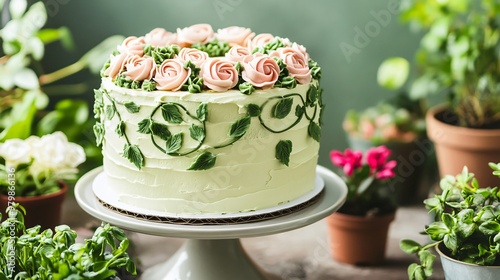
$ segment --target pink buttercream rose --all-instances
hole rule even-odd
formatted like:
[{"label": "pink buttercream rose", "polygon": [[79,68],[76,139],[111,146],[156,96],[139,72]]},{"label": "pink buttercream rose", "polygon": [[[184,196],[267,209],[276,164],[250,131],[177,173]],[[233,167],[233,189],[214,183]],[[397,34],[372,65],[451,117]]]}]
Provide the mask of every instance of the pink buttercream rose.
[{"label": "pink buttercream rose", "polygon": [[156,68],[156,64],[152,57],[144,57],[136,55],[126,57],[124,64],[125,70],[122,74],[129,79],[134,81],[138,81],[149,80],[154,76]]},{"label": "pink buttercream rose", "polygon": [[144,54],[143,50],[144,44],[145,46],[145,41],[143,36],[139,37],[134,36],[130,36],[125,39],[117,48],[119,52],[142,56]]},{"label": "pink buttercream rose", "polygon": [[240,27],[236,26],[232,26],[222,29],[218,29],[217,34],[215,35],[218,40],[222,42],[227,42],[231,46],[237,45],[240,46],[246,46],[246,43],[256,35],[248,28]]},{"label": "pink buttercream rose", "polygon": [[242,76],[243,80],[250,83],[256,87],[264,89],[272,88],[279,77],[280,71],[279,67],[275,60],[271,57],[267,55],[255,55],[251,56],[247,56],[242,62],[243,66]]},{"label": "pink buttercream rose", "polygon": [[294,42],[291,47],[294,49],[295,49],[303,54],[306,61],[307,63],[310,59],[310,57],[308,53],[307,52],[306,48],[303,46]]},{"label": "pink buttercream rose", "polygon": [[191,74],[191,68],[184,69],[183,62],[177,59],[166,59],[158,68],[155,75],[154,79],[156,83],[156,88],[159,90],[177,91],[181,89],[182,85],[186,82]]},{"label": "pink buttercream rose", "polygon": [[205,52],[197,49],[187,48],[182,48],[177,56],[178,59],[183,62],[191,61],[194,64],[199,67],[209,58],[208,54]]},{"label": "pink buttercream rose", "polygon": [[177,40],[179,44],[183,47],[189,46],[195,43],[206,43],[212,40],[214,36],[214,32],[212,28],[209,24],[197,24],[182,29],[178,28],[177,31]]},{"label": "pink buttercream rose", "polygon": [[176,40],[177,36],[175,33],[168,32],[168,31],[162,28],[155,28],[148,33],[146,34],[144,39],[145,43],[152,46],[153,47],[160,47],[169,45],[176,44]]},{"label": "pink buttercream rose", "polygon": [[266,44],[275,39],[275,36],[269,33],[262,33],[257,35],[247,42],[247,48],[251,51],[257,47],[266,45]]},{"label": "pink buttercream rose", "polygon": [[279,48],[278,50],[271,53],[270,56],[277,56],[281,58],[286,65],[287,69],[289,72],[290,76],[294,77],[300,84],[309,84],[312,78],[311,74],[311,70],[309,69],[308,62],[300,51],[293,48],[288,47],[286,48]]},{"label": "pink buttercream rose", "polygon": [[209,88],[216,91],[225,91],[234,87],[238,82],[238,72],[235,68],[233,63],[223,58],[212,58],[204,62],[202,66],[201,71],[201,75],[203,79],[204,85]]},{"label": "pink buttercream rose", "polygon": [[233,46],[225,55],[225,57],[229,60],[233,62],[241,62],[246,56],[250,55],[250,53],[248,49],[244,47],[240,46]]},{"label": "pink buttercream rose", "polygon": [[110,66],[104,71],[104,75],[108,76],[113,79],[115,79],[118,74],[123,70],[125,61],[128,55],[127,53],[121,53],[114,56],[112,54],[110,57]]}]

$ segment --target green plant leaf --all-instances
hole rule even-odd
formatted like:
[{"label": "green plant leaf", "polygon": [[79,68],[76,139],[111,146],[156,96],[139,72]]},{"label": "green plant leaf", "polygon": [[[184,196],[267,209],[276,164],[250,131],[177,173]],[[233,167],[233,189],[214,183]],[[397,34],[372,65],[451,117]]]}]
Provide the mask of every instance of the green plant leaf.
[{"label": "green plant leaf", "polygon": [[250,103],[246,106],[247,108],[247,112],[248,116],[252,117],[256,117],[260,116],[261,112],[261,109],[259,105]]},{"label": "green plant leaf", "polygon": [[234,123],[232,125],[230,129],[229,136],[235,138],[239,138],[243,136],[246,133],[250,126],[251,122],[251,117],[247,116],[238,120]]},{"label": "green plant leaf", "polygon": [[178,133],[178,134],[173,135],[169,138],[166,141],[166,152],[167,154],[176,152],[181,148],[183,141],[183,135],[182,133]]},{"label": "green plant leaf", "polygon": [[129,113],[138,113],[140,109],[140,106],[135,103],[136,102],[130,101],[125,103],[124,104],[124,105]]},{"label": "green plant leaf", "polygon": [[290,155],[292,151],[292,142],[289,140],[280,140],[276,146],[275,151],[275,157],[283,164],[287,166],[289,166]]},{"label": "green plant leaf", "polygon": [[205,103],[200,103],[196,111],[197,117],[199,121],[203,122],[207,120],[208,112],[207,104]]},{"label": "green plant leaf", "polygon": [[205,138],[205,131],[203,127],[192,124],[192,125],[189,130],[191,138],[199,142],[203,142]]},{"label": "green plant leaf", "polygon": [[73,142],[78,141],[82,134],[82,128],[89,119],[89,110],[87,102],[81,100],[65,99],[58,102],[55,106],[54,110],[48,113],[38,122],[36,127],[38,135],[44,135],[52,133],[56,131],[64,131],[69,141]]},{"label": "green plant leaf", "polygon": [[498,222],[489,220],[491,221],[488,221],[484,222],[479,226],[479,230],[483,233],[487,235],[496,235],[500,233],[500,225]]},{"label": "green plant leaf", "polygon": [[99,74],[102,67],[109,58],[109,54],[113,52],[116,48],[116,46],[121,44],[126,37],[119,35],[115,35],[107,38],[93,48],[83,55],[77,63],[89,68],[90,71],[94,74]]},{"label": "green plant leaf", "polygon": [[386,59],[379,67],[377,74],[377,81],[379,85],[388,89],[392,90],[396,90],[402,87],[405,83],[409,75],[410,64],[405,58],[399,57],[394,57]]},{"label": "green plant leaf", "polygon": [[404,239],[400,241],[400,246],[401,250],[408,254],[410,254],[417,253],[422,247],[419,243],[413,240],[405,239]]},{"label": "green plant leaf", "polygon": [[150,129],[153,135],[157,136],[161,139],[163,140],[167,140],[171,137],[171,133],[168,128],[167,125],[153,121],[150,126]]},{"label": "green plant leaf", "polygon": [[312,138],[318,142],[320,142],[321,136],[321,127],[317,124],[315,122],[311,121],[308,127],[308,133]]},{"label": "green plant leaf", "polygon": [[123,157],[127,159],[132,163],[140,170],[141,170],[144,164],[144,158],[138,146],[136,145],[125,144],[124,146],[123,153]]},{"label": "green plant leaf", "polygon": [[164,120],[171,123],[178,124],[182,123],[183,120],[182,115],[177,106],[172,104],[165,104],[161,106],[162,117],[163,115]]},{"label": "green plant leaf", "polygon": [[197,157],[193,163],[188,169],[189,170],[206,170],[211,168],[215,165],[216,161],[216,156],[213,154],[207,151],[205,151]]},{"label": "green plant leaf", "polygon": [[152,123],[151,119],[147,118],[145,119],[144,119],[138,123],[138,132],[143,134],[147,134],[151,133],[151,123]]},{"label": "green plant leaf", "polygon": [[282,119],[286,117],[290,112],[292,107],[293,102],[293,98],[289,97],[288,98],[284,98],[275,104],[273,108],[272,115],[275,118]]}]

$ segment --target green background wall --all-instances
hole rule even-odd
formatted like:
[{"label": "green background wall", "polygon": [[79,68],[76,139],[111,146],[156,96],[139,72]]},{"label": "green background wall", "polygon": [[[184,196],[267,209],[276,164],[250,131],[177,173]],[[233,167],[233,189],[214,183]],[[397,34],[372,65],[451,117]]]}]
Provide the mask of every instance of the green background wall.
[{"label": "green background wall", "polygon": [[[104,0],[45,0],[49,15],[49,26],[56,27],[66,25],[72,32],[77,48],[74,52],[69,53],[56,46],[48,48],[44,63],[48,69],[56,69],[78,59],[82,54],[108,36],[118,34],[127,36],[144,34],[156,27],[163,27],[171,31],[197,23],[210,23],[215,30],[232,25],[248,27],[257,33],[270,33],[282,37],[287,37],[306,46],[312,58],[319,62],[323,70],[322,86],[324,90],[324,100],[326,104],[320,154],[320,164],[330,167],[328,154],[331,149],[344,149],[347,144],[341,125],[345,113],[349,108],[362,109],[395,94],[379,87],[376,81],[376,72],[379,65],[387,57],[402,56],[411,60],[418,45],[419,37],[402,24],[394,10],[400,3],[396,0],[197,0],[174,1],[170,0]],[[87,82],[94,88],[99,87],[99,78],[88,73],[82,73],[70,79]],[[93,93],[90,89],[84,97],[91,102]]]}]

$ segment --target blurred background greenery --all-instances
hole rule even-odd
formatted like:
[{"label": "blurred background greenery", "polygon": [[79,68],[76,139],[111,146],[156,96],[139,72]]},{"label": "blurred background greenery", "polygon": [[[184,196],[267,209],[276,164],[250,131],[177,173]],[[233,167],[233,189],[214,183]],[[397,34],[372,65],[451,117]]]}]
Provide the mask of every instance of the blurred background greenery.
[{"label": "blurred background greenery", "polygon": [[[322,84],[326,106],[324,121],[319,163],[330,167],[329,151],[333,149],[344,149],[348,144],[342,126],[342,120],[349,109],[361,110],[395,94],[377,85],[377,70],[380,63],[389,57],[396,56],[404,57],[411,61],[421,38],[400,22],[397,10],[400,0],[313,0],[309,1],[297,0],[189,0],[182,1],[162,0],[137,1],[133,0],[108,0],[104,1],[92,0],[81,1],[71,0],[45,0],[48,14],[47,27],[67,26],[74,38],[76,49],[72,52],[65,51],[57,43],[47,49],[43,62],[45,68],[49,73],[75,61],[87,51],[109,36],[117,34],[127,36],[144,34],[156,27],[162,27],[170,31],[198,23],[209,23],[216,29],[234,25],[248,27],[257,33],[270,33],[277,36],[286,37],[305,46],[313,59],[319,62],[323,70]],[[93,101],[93,88],[99,88],[100,78],[87,71],[83,71],[60,82],[85,82],[88,86],[83,96],[73,97]],[[51,100],[51,105],[71,94],[64,93]]]}]

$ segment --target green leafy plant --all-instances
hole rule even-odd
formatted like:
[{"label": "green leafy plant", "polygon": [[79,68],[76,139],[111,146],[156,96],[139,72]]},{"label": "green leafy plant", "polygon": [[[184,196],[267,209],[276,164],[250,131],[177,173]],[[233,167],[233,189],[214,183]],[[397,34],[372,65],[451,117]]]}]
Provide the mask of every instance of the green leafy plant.
[{"label": "green leafy plant", "polygon": [[420,74],[414,82],[410,90],[410,95],[414,98],[427,98],[431,95],[441,93],[447,94],[449,102],[449,110],[457,116],[457,122],[453,124],[469,127],[482,128],[500,128],[500,122],[500,65],[500,55],[498,51],[500,44],[500,4],[495,0],[483,0],[479,1],[467,0],[441,1],[429,0],[406,0],[401,3],[402,10],[401,18],[415,29],[425,32],[416,55],[416,60]]},{"label": "green leafy plant", "polygon": [[[424,115],[425,107],[421,100],[412,100],[409,96],[406,90],[402,90],[398,94],[391,98],[387,98],[372,106],[360,111],[352,109],[347,111],[343,123],[343,129],[351,138],[365,140],[376,146],[393,142],[401,142],[408,143],[422,137],[425,132],[425,126]],[[392,91],[401,89],[406,83],[408,79],[410,63],[402,57],[392,57],[383,61],[378,69],[377,76],[378,84],[382,87]]]},{"label": "green leafy plant", "polygon": [[92,237],[81,243],[76,243],[77,233],[66,225],[57,226],[54,231],[50,229],[41,231],[40,226],[26,228],[24,224],[24,208],[17,203],[7,209],[7,217],[0,225],[0,247],[3,253],[0,257],[0,280],[15,279],[102,279],[120,279],[116,277],[120,269],[125,269],[128,273],[136,275],[136,266],[127,253],[129,242],[124,232],[119,228],[104,223],[96,229]]},{"label": "green leafy plant", "polygon": [[98,75],[102,65],[108,58],[109,53],[123,40],[123,36],[113,36],[106,39],[85,54],[75,62],[62,68],[50,73],[45,72],[41,61],[44,56],[46,48],[52,44],[59,41],[68,52],[74,48],[71,33],[66,27],[52,28],[43,28],[47,20],[47,12],[43,2],[39,1],[29,6],[27,0],[16,0],[6,1],[0,0],[0,6],[4,7],[1,17],[5,24],[0,31],[0,41],[2,45],[0,52],[0,142],[16,138],[24,139],[34,134],[41,136],[56,131],[62,131],[67,134],[70,141],[77,142],[83,146],[88,158],[98,162],[101,157],[100,150],[95,148],[92,130],[93,121],[89,116],[89,110],[87,102],[70,98],[56,103],[54,108],[49,108],[55,104],[49,104],[49,96],[71,96],[87,92],[91,89],[85,83],[67,84],[60,83],[64,78],[86,69]]},{"label": "green leafy plant", "polygon": [[[461,173],[455,176],[448,175],[442,178],[440,185],[442,193],[424,201],[425,206],[434,216],[435,221],[425,227],[424,232],[433,242],[426,245],[422,245],[415,241],[406,239],[401,241],[400,246],[403,251],[409,254],[417,254],[421,263],[413,263],[408,268],[409,279],[426,279],[432,275],[435,256],[430,250],[438,245],[444,246],[446,254],[456,260],[479,265],[500,265],[500,192],[498,187],[479,188],[479,183],[472,173],[469,173],[466,166]],[[500,177],[500,163],[488,165],[494,170],[492,173]]]}]

